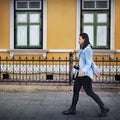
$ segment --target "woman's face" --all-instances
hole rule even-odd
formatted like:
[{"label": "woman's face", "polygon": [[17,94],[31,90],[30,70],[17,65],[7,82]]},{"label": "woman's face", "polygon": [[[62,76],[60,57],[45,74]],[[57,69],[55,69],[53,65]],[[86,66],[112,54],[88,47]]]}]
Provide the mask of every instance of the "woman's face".
[{"label": "woman's face", "polygon": [[79,37],[78,43],[81,45],[84,43],[84,39],[80,36]]}]

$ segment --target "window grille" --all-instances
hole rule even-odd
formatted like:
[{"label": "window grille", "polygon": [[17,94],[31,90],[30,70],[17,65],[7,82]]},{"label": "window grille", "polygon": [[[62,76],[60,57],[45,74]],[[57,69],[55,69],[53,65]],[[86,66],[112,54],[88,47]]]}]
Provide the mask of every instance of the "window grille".
[{"label": "window grille", "polygon": [[42,8],[41,0],[33,0],[35,1],[31,0],[23,1],[17,0],[16,3],[16,10],[41,10]]},{"label": "window grille", "polygon": [[97,10],[101,9],[106,10],[104,9],[109,9],[109,0],[96,0],[92,1],[88,0],[83,0],[82,3],[82,9],[87,9],[88,11],[88,9],[92,10],[96,9],[94,10],[99,9]]}]

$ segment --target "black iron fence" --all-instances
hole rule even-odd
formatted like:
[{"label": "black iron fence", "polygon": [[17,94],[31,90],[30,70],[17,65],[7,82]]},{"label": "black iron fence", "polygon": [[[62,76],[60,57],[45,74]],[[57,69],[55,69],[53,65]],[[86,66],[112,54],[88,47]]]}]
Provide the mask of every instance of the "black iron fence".
[{"label": "black iron fence", "polygon": [[111,58],[105,59],[105,57],[100,58],[102,59],[95,58],[95,60],[94,60],[96,63],[98,67],[99,71],[101,75],[102,76],[98,78],[94,76],[94,80],[95,82],[108,83],[118,83],[120,80],[120,59],[116,58],[112,59]]},{"label": "black iron fence", "polygon": [[[62,84],[67,85],[71,85],[73,81],[72,78],[72,76],[75,71],[73,68],[73,65],[77,64],[77,60],[73,55],[73,53],[70,53],[69,56],[64,59],[61,59],[60,57],[57,59],[56,60],[53,56],[51,59],[45,58],[45,59],[38,57],[39,58],[34,57],[30,58],[29,57],[21,58],[22,57],[15,58],[11,58],[13,59],[7,57],[5,58],[1,58],[0,56],[0,82],[10,82],[29,83],[45,83],[50,84],[52,83],[61,85]],[[102,76],[98,78],[94,76],[93,81],[93,82],[106,83],[118,83],[120,80],[120,59],[116,58],[113,60],[109,59],[105,59],[103,56],[100,60],[96,57],[94,61],[95,61],[97,65],[101,75]]]}]

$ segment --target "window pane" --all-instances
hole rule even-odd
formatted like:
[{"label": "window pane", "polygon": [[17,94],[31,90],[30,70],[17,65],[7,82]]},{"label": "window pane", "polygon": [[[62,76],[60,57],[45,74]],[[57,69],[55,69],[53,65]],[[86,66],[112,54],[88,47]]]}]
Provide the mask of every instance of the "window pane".
[{"label": "window pane", "polygon": [[84,18],[83,16],[84,20],[84,23],[93,23],[93,14],[84,14]]},{"label": "window pane", "polygon": [[107,44],[107,27],[105,26],[97,26],[97,46],[106,46]]},{"label": "window pane", "polygon": [[30,35],[29,33],[30,37],[30,44],[29,42],[30,46],[38,46],[39,44],[39,34],[40,32],[39,25],[31,25],[30,28]]},{"label": "window pane", "polygon": [[28,8],[28,7],[27,4],[28,6],[27,2],[17,2],[17,8]]},{"label": "window pane", "polygon": [[97,22],[100,23],[106,23],[107,21],[107,14],[103,13],[104,14],[97,14]]},{"label": "window pane", "polygon": [[16,0],[16,9],[21,10],[40,10],[42,9],[41,5],[42,7],[41,3],[42,4],[41,0]]},{"label": "window pane", "polygon": [[94,39],[93,34],[94,36],[93,31],[93,26],[89,26],[91,25],[87,26],[84,26],[83,28],[83,32],[87,33],[89,36],[90,43],[93,45],[93,41]]},{"label": "window pane", "polygon": [[96,8],[107,8],[107,1],[96,1]]},{"label": "window pane", "polygon": [[30,14],[30,23],[39,23],[40,21],[40,14]]},{"label": "window pane", "polygon": [[93,1],[84,1],[84,8],[95,8],[95,2]]},{"label": "window pane", "polygon": [[40,6],[40,2],[30,2],[29,4],[29,8],[42,8]]},{"label": "window pane", "polygon": [[26,46],[27,44],[27,26],[17,26],[17,46]]},{"label": "window pane", "polygon": [[20,23],[27,23],[27,14],[17,14],[17,22]]}]

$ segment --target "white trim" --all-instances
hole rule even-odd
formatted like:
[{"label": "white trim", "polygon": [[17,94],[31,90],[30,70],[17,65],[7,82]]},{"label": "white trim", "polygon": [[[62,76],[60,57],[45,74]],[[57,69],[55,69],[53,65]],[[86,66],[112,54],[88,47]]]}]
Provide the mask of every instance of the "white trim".
[{"label": "white trim", "polygon": [[10,0],[10,49],[14,49],[14,0]]},{"label": "white trim", "polygon": [[[21,50],[16,49],[18,50],[14,49],[14,0],[10,0],[10,50],[9,50],[11,58],[13,56],[15,56],[13,55],[18,53],[15,51],[19,51],[19,55],[20,54],[25,54],[23,52],[24,50],[23,48],[23,51],[20,53]],[[38,51],[42,53],[44,53],[42,51],[46,50],[47,46],[47,0],[43,0],[43,22],[44,20],[43,25],[43,49],[39,50]],[[31,50],[32,53],[30,54],[34,53],[32,54],[35,54],[35,52],[32,52],[35,50]]]},{"label": "white trim", "polygon": [[47,0],[43,0],[43,50],[47,48]]},{"label": "white trim", "polygon": [[110,26],[111,26],[110,31],[111,29],[110,34],[110,39],[111,37],[110,43],[111,41],[110,48],[112,50],[114,50],[114,42],[115,38],[114,40],[114,35],[115,31],[114,33],[115,20],[114,22],[115,16],[115,3],[114,2],[116,1],[112,0],[111,1],[111,19],[110,17],[111,21]]},{"label": "white trim", "polygon": [[95,55],[99,55],[104,56],[105,55],[109,55],[111,59],[113,59],[116,51],[114,50],[93,50],[94,54]]},{"label": "white trim", "polygon": [[115,51],[118,53],[120,53],[120,49],[119,49]]},{"label": "white trim", "polygon": [[6,49],[0,49],[0,52],[8,52],[8,50]]},{"label": "white trim", "polygon": [[11,58],[15,55],[34,55],[32,54],[37,55],[42,55],[45,59],[46,55],[46,52],[47,54],[48,50],[36,49],[11,49],[7,51],[10,52],[10,56]]},{"label": "white trim", "polygon": [[74,52],[74,50],[72,49],[49,49],[48,51],[50,52],[61,53]]},{"label": "white trim", "polygon": [[[93,53],[95,55],[100,55],[101,56],[108,55],[112,58],[110,59],[113,59],[115,54],[117,51],[115,50],[95,50],[94,48]],[[80,51],[78,50],[74,51],[77,53]]]},{"label": "white trim", "polygon": [[80,0],[77,0],[76,5],[77,6],[76,11],[76,49],[80,49],[80,47],[78,43],[78,39],[80,32]]},{"label": "white trim", "polygon": [[[0,52],[11,52],[11,51],[15,53],[19,52],[17,53],[21,54],[24,53],[22,54],[27,54],[23,52],[27,52],[25,51],[30,52],[28,53],[32,54],[36,52],[38,53],[42,52],[40,53],[49,52],[47,53],[52,52],[57,52],[55,53],[60,52],[79,52],[79,50],[77,49],[43,49],[45,50],[39,49],[0,49]],[[93,50],[95,54],[100,55],[98,54],[104,55],[104,54],[108,55],[112,53],[119,53],[120,51],[120,49],[116,49],[118,50]],[[21,51],[22,53],[20,53]]]},{"label": "white trim", "polygon": [[[110,31],[110,50],[114,50],[114,33],[115,29],[114,31],[115,20],[114,22],[115,16],[115,3],[114,2],[116,1],[112,0],[111,1],[111,19],[110,17],[111,21],[110,26],[111,26]],[[76,25],[76,49],[79,50],[78,38],[80,31],[80,25],[81,27],[80,22],[80,18],[81,20],[80,15],[81,17],[80,12],[80,7],[81,1],[80,0],[76,0],[77,2],[77,8],[76,12],[77,10],[76,16],[77,14],[76,20],[77,18]]]}]

